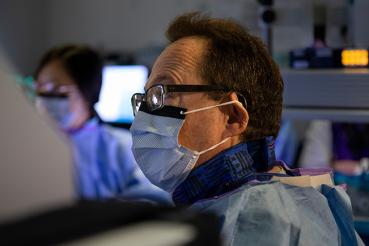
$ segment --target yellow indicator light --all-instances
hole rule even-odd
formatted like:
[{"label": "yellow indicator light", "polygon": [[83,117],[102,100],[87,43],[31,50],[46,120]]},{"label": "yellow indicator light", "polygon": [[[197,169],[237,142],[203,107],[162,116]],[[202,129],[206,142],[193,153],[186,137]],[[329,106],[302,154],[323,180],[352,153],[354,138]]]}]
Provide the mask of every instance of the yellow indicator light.
[{"label": "yellow indicator light", "polygon": [[368,66],[368,50],[343,50],[341,54],[341,61],[344,66]]}]

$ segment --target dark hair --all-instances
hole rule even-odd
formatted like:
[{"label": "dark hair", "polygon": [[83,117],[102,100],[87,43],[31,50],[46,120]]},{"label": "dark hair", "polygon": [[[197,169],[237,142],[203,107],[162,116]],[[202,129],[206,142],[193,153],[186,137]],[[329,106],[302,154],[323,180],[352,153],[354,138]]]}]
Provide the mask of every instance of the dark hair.
[{"label": "dark hair", "polygon": [[334,157],[336,160],[342,157],[342,146],[345,146],[353,159],[354,160],[359,160],[364,157],[368,157],[369,137],[369,124],[365,123],[355,123],[333,122],[331,127],[333,134],[333,143]]},{"label": "dark hair", "polygon": [[[267,136],[277,136],[279,131],[282,108],[283,81],[280,74],[278,67],[269,54],[262,41],[258,38],[248,33],[242,26],[231,20],[227,20],[212,18],[197,12],[193,12],[179,16],[170,24],[167,30],[166,35],[170,42],[174,42],[184,37],[197,36],[203,37],[210,41],[208,48],[204,53],[203,63],[200,71],[203,78],[208,84],[215,84],[223,86],[230,91],[234,91],[245,96],[247,103],[247,109],[250,118],[247,129],[242,136],[242,140],[249,140],[258,139]],[[215,100],[214,95],[210,94]]]},{"label": "dark hair", "polygon": [[94,104],[98,101],[102,80],[102,68],[103,64],[102,59],[97,52],[88,46],[72,45],[61,45],[63,46],[58,46],[51,49],[42,57],[35,74],[35,78],[37,78],[41,70],[49,63],[57,60],[61,62],[69,75],[72,77],[85,100],[88,102],[91,111],[92,113]]}]

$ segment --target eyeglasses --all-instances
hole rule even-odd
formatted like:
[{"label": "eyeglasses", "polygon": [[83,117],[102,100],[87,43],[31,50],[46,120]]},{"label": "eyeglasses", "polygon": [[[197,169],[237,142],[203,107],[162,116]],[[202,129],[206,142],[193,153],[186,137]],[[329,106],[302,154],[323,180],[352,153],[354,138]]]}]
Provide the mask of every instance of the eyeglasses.
[{"label": "eyeglasses", "polygon": [[163,108],[164,104],[164,100],[167,93],[174,92],[213,92],[217,91],[224,92],[228,92],[225,88],[215,85],[167,85],[159,84],[153,86],[146,90],[144,94],[140,93],[136,93],[132,96],[131,100],[133,111],[133,113],[135,116],[139,109],[142,102],[146,102],[148,109],[151,111],[157,110]]},{"label": "eyeglasses", "polygon": [[42,83],[39,83],[35,82],[34,86],[37,94],[41,96],[50,97],[67,97],[69,92],[76,86],[74,85],[69,84],[55,85],[57,84],[50,82],[40,84]]}]

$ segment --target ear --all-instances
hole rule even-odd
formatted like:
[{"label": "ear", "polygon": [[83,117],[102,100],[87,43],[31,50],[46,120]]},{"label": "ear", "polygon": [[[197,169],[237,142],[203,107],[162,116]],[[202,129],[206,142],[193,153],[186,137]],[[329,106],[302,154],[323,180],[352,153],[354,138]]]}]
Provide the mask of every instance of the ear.
[{"label": "ear", "polygon": [[[249,117],[247,110],[244,107],[241,103],[235,103],[226,107],[226,111],[224,112],[228,117],[224,135],[223,137],[229,137],[238,136],[242,134],[246,129],[248,125]],[[230,101],[239,101],[239,99],[236,93],[232,92],[228,97],[229,102]]]}]

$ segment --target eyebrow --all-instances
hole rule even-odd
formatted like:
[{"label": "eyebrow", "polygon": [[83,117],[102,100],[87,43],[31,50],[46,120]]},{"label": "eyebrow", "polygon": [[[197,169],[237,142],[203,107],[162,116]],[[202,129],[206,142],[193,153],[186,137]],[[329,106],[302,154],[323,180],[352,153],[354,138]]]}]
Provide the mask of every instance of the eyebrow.
[{"label": "eyebrow", "polygon": [[[164,85],[169,84],[170,84],[172,83],[169,83],[169,81],[174,83],[173,84],[181,84],[176,81],[175,80],[172,76],[166,75],[160,75],[156,77],[151,81],[153,81],[152,85],[150,87],[154,85],[159,83]],[[146,85],[145,85],[144,89],[146,90],[148,89]]]}]

